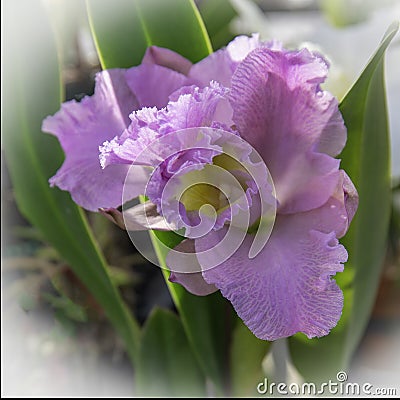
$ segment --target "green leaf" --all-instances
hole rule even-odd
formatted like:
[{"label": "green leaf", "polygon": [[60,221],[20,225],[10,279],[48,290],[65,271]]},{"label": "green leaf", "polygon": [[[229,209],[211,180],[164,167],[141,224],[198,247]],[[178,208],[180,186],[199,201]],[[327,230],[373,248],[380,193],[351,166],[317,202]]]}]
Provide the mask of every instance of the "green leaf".
[{"label": "green leaf", "polygon": [[[231,325],[235,317],[231,306],[218,292],[205,297],[201,297],[193,295],[185,290],[181,285],[172,283],[168,279],[170,274],[165,263],[165,247],[161,247],[158,243],[157,238],[171,246],[177,245],[181,239],[169,235],[168,232],[154,231],[149,233],[156,253],[162,267],[162,271],[171,295],[180,315],[190,344],[205,374],[210,377],[216,386],[216,390],[221,392],[228,376],[226,369],[228,364],[229,350],[228,346]],[[175,242],[171,241],[175,238]]]},{"label": "green leaf", "polygon": [[210,41],[202,19],[196,6],[193,0],[170,0],[166,1],[154,0],[136,0],[137,8],[138,12],[147,41],[147,46],[155,45],[168,48],[177,52],[193,62],[199,61],[211,53],[212,49]]},{"label": "green leaf", "polygon": [[139,361],[136,376],[136,386],[137,394],[144,396],[160,396],[164,397],[189,396],[205,396],[205,379],[190,348],[180,319],[170,311],[159,309],[155,309],[144,326],[139,355]]},{"label": "green leaf", "polygon": [[384,78],[384,53],[399,28],[395,22],[388,29],[379,47],[358,79],[341,102],[340,106],[348,131],[347,145],[341,155],[341,166],[351,178],[359,192],[359,207],[356,215],[346,236],[342,241],[349,253],[349,259],[345,267],[345,272],[338,275],[337,280],[345,294],[345,306],[341,320],[336,328],[325,338],[309,340],[298,334],[289,341],[293,361],[301,373],[308,379],[321,380],[334,377],[338,370],[347,368],[355,350],[361,339],[368,322],[377,291],[381,268],[386,249],[391,203],[390,164],[390,151]]},{"label": "green leaf", "polygon": [[199,10],[210,38],[213,48],[218,49],[228,44],[235,36],[229,27],[232,20],[237,14],[232,5],[230,0],[201,0],[199,3]]},{"label": "green leaf", "polygon": [[206,57],[212,50],[210,42],[202,20],[193,0],[119,0],[111,2],[107,0],[87,0],[90,22],[97,49],[103,68],[126,68],[140,63],[147,47],[153,45],[168,48],[177,52],[194,62]]},{"label": "green leaf", "polygon": [[103,68],[127,68],[140,63],[147,47],[147,41],[136,8],[136,0],[87,0],[87,5],[89,20],[98,55]]},{"label": "green leaf", "polygon": [[398,23],[394,23],[388,29],[378,49],[358,80],[341,102],[340,107],[348,129],[348,142],[342,154],[342,166],[352,179],[358,191],[360,199],[359,206],[356,216],[346,237],[343,241],[349,252],[349,264],[355,269],[353,306],[350,318],[347,342],[347,351],[349,355],[353,353],[360,340],[365,329],[374,303],[379,281],[382,264],[386,249],[391,203],[390,147],[384,73],[384,53],[398,30]]},{"label": "green leaf", "polygon": [[56,138],[41,132],[41,126],[43,118],[55,112],[60,107],[61,87],[54,38],[39,0],[16,0],[5,5],[5,35],[4,52],[5,56],[4,77],[4,143],[5,155],[13,186],[15,197],[20,211],[34,226],[38,228],[49,243],[54,246],[79,278],[90,290],[124,340],[132,360],[136,360],[139,337],[139,328],[127,309],[108,274],[105,261],[93,238],[82,210],[75,205],[68,193],[49,187],[48,180],[56,171],[62,163],[63,155]]},{"label": "green leaf", "polygon": [[237,324],[233,332],[231,348],[231,358],[230,362],[231,368],[231,373],[232,395],[235,397],[252,397],[258,395],[256,388],[258,383],[261,382],[265,375],[262,366],[262,362],[270,348],[271,343],[259,339],[245,326],[241,320],[237,319]]}]

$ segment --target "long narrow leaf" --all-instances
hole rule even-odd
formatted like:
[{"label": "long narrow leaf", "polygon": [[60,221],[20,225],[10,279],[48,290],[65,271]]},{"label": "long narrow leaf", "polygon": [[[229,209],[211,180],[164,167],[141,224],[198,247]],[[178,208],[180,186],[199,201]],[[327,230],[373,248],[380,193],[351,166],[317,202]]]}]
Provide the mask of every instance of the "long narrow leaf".
[{"label": "long narrow leaf", "polygon": [[204,376],[201,372],[191,351],[180,319],[170,311],[155,309],[146,322],[143,332],[141,343],[139,361],[139,366],[136,377],[137,393],[146,396],[160,396],[164,397],[175,396],[205,396],[205,383]]},{"label": "long narrow leaf", "polygon": [[237,14],[230,0],[201,0],[199,3],[199,10],[210,38],[213,48],[217,49],[229,43],[234,38],[234,34],[230,28],[230,23]]},{"label": "long narrow leaf", "polygon": [[342,166],[352,178],[358,190],[360,199],[358,211],[348,234],[344,240],[349,252],[349,264],[355,269],[354,284],[354,294],[350,319],[346,350],[349,357],[353,353],[366,327],[370,315],[377,291],[383,259],[386,251],[391,204],[390,157],[390,148],[384,74],[384,53],[398,30],[398,23],[394,23],[388,29],[379,48],[358,80],[341,102],[340,107],[348,129],[348,141],[342,156]]},{"label": "long narrow leaf", "polygon": [[16,0],[5,4],[6,19],[5,36],[4,100],[4,146],[6,159],[13,185],[16,200],[21,213],[35,226],[40,230],[48,242],[54,246],[104,309],[107,315],[124,340],[132,360],[136,360],[138,348],[139,332],[138,326],[126,308],[118,292],[112,283],[108,274],[105,261],[93,238],[82,210],[77,207],[67,193],[49,187],[48,180],[62,163],[63,155],[56,139],[41,132],[41,125],[44,117],[57,111],[60,105],[61,89],[56,50],[53,41],[54,37],[39,1],[27,0]]},{"label": "long narrow leaf", "polygon": [[150,234],[154,248],[163,270],[163,274],[174,302],[179,311],[189,340],[202,368],[206,375],[210,377],[216,385],[217,391],[221,391],[227,379],[227,367],[229,363],[229,349],[228,347],[231,324],[233,323],[233,317],[231,305],[217,293],[204,297],[200,297],[190,294],[181,286],[168,281],[169,275],[165,261],[166,256],[164,247],[160,247],[156,238],[171,246],[173,242],[166,232],[151,232]]},{"label": "long narrow leaf", "polygon": [[231,347],[231,377],[232,395],[236,397],[254,396],[258,395],[257,390],[257,384],[262,381],[265,375],[262,366],[263,360],[270,348],[271,343],[259,339],[252,334],[239,318],[234,329]]},{"label": "long narrow leaf", "polygon": [[127,68],[140,63],[147,47],[147,40],[138,15],[136,5],[136,0],[87,0],[87,5],[89,20],[93,36],[102,67],[105,68]]},{"label": "long narrow leaf", "polygon": [[193,0],[170,0],[166,1],[154,0],[136,0],[137,11],[141,21],[142,27],[146,37],[148,46],[155,45],[162,47],[166,47],[179,53],[193,62],[197,62],[212,52],[211,43],[199,12]]}]

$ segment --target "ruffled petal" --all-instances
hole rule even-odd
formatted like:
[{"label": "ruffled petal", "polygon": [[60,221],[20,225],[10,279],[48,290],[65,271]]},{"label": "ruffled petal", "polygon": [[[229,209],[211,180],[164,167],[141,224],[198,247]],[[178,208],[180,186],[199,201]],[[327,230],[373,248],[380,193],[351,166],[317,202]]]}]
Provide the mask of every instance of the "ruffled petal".
[{"label": "ruffled petal", "polygon": [[[338,243],[334,232],[325,233],[315,230],[305,231],[304,227],[296,222],[291,215],[278,217],[272,234],[268,242],[259,255],[250,260],[248,256],[252,238],[249,234],[237,251],[227,261],[216,267],[202,272],[206,283],[214,284],[231,303],[242,320],[258,338],[265,340],[276,340],[302,332],[310,338],[327,335],[340,319],[343,305],[343,294],[331,276],[343,270],[343,264],[347,259],[347,251]],[[200,264],[204,263],[200,252],[213,247],[220,241],[223,235],[222,231],[212,232],[202,239],[196,239],[196,250]]]},{"label": "ruffled petal", "polygon": [[[127,171],[127,166],[114,165],[106,170],[101,170],[98,147],[105,141],[124,131],[129,123],[129,113],[138,106],[136,98],[126,84],[125,79],[125,71],[120,69],[114,69],[99,73],[96,77],[96,84],[94,96],[86,97],[79,103],[73,100],[63,104],[56,114],[45,119],[42,126],[43,131],[54,134],[58,138],[65,153],[65,161],[54,177],[50,179],[51,185],[70,192],[75,202],[88,210],[96,211],[100,208],[118,207],[121,203],[122,191]],[[135,185],[130,187],[132,198],[137,196]]]},{"label": "ruffled petal", "polygon": [[346,130],[338,108],[337,100],[327,92],[321,91],[319,85],[324,81],[327,71],[327,66],[324,60],[304,50],[297,52],[274,51],[266,47],[261,47],[251,52],[248,56],[237,68],[233,77],[230,99],[233,109],[233,120],[237,127],[241,136],[256,148],[263,157],[273,177],[280,206],[278,212],[283,213],[291,213],[307,211],[325,204],[337,186],[340,175],[338,171],[339,161],[332,157],[340,152],[346,142]]},{"label": "ruffled petal", "polygon": [[190,86],[178,91],[179,96],[176,100],[169,103],[166,110],[160,110],[159,115],[161,130],[163,134],[178,130],[197,127],[210,126],[214,120],[223,123],[230,121],[231,111],[226,116],[226,112],[219,112],[221,108],[231,110],[227,101],[228,90],[217,82],[211,81],[210,85],[201,89],[196,86]]},{"label": "ruffled petal", "polygon": [[[165,150],[156,146],[161,153],[157,153],[151,144],[158,138],[179,130],[197,127],[210,126],[216,117],[222,103],[227,104],[227,89],[214,82],[211,86],[201,89],[194,85],[178,91],[177,95],[171,97],[175,100],[170,101],[165,109],[157,110],[157,108],[145,108],[130,114],[131,123],[124,133],[118,138],[105,142],[100,149],[101,154],[100,158],[103,167],[112,164],[129,164],[133,163],[156,166],[166,158],[162,155]],[[170,142],[172,147],[179,151],[182,144]]]}]

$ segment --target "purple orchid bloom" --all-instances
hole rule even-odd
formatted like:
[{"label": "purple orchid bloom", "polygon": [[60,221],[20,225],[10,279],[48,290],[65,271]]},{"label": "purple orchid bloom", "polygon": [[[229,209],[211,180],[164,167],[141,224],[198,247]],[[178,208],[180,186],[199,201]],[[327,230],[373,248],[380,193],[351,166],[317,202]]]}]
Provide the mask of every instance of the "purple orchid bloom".
[{"label": "purple orchid bloom", "polygon": [[[357,192],[337,159],[346,142],[346,129],[335,98],[320,87],[328,73],[328,64],[322,57],[307,50],[287,51],[277,43],[262,43],[255,35],[238,37],[227,46],[194,65],[171,50],[154,47],[148,49],[140,66],[104,71],[97,75],[95,94],[78,102],[72,101],[64,104],[59,112],[43,121],[43,130],[57,136],[66,154],[65,162],[50,183],[70,192],[75,202],[89,210],[102,212],[127,230],[149,229],[172,230],[185,229],[185,238],[166,258],[171,272],[170,280],[180,284],[195,295],[206,295],[218,290],[231,302],[239,316],[258,338],[272,340],[302,332],[310,338],[327,335],[340,319],[343,305],[343,294],[332,277],[342,270],[347,258],[347,251],[338,241],[346,232],[358,206]],[[115,208],[144,193],[150,201],[121,213]],[[258,231],[262,232],[262,246],[253,248]],[[229,247],[229,254],[218,257]]]}]

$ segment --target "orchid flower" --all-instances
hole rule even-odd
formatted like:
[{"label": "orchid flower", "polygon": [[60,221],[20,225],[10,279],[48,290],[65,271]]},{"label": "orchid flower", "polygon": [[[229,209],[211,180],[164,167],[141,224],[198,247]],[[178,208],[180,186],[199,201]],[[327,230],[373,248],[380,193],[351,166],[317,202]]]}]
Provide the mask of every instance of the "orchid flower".
[{"label": "orchid flower", "polygon": [[[339,167],[341,161],[337,158],[346,143],[346,129],[335,97],[320,88],[328,73],[328,64],[322,56],[309,50],[289,51],[276,42],[261,43],[256,35],[238,37],[227,46],[194,65],[183,57],[167,49],[149,47],[140,66],[127,69],[106,70],[97,75],[95,93],[78,103],[74,101],[63,104],[61,110],[43,121],[43,130],[57,136],[66,154],[65,162],[49,183],[70,192],[76,203],[90,211],[100,211],[130,231],[145,229],[184,231],[184,240],[168,254],[166,262],[171,272],[170,280],[197,295],[206,295],[218,290],[231,302],[238,315],[258,338],[274,340],[302,332],[310,338],[324,336],[337,324],[343,308],[343,294],[333,278],[347,260],[347,251],[338,241],[346,232],[357,208],[358,195],[350,179]],[[144,205],[124,208],[125,204],[141,194],[149,199]]]}]

